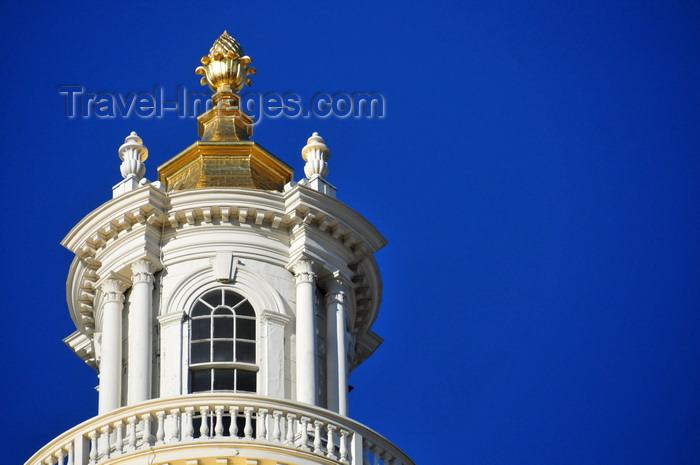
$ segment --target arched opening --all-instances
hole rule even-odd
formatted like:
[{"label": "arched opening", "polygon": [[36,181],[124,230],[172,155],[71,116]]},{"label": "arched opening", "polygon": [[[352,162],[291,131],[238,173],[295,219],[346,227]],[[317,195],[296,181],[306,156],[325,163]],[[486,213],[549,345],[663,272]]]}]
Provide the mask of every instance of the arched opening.
[{"label": "arched opening", "polygon": [[189,392],[229,391],[234,392],[257,392],[256,337],[256,314],[248,299],[225,287],[208,290],[196,300],[190,313]]}]

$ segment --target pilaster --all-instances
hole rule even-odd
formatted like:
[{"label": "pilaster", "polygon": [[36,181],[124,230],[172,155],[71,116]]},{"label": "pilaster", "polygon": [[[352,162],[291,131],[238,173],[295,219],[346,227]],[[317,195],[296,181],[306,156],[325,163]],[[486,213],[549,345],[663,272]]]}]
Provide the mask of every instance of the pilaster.
[{"label": "pilaster", "polygon": [[285,330],[291,319],[286,315],[277,312],[269,311],[263,311],[261,315],[261,319],[263,326],[263,332],[265,340],[263,345],[264,355],[263,374],[265,379],[262,384],[267,391],[262,392],[267,396],[281,398],[290,398],[291,394],[285,393],[285,349],[284,345],[285,337]]},{"label": "pilaster", "polygon": [[183,324],[186,314],[184,311],[177,311],[159,316],[157,319],[160,326],[160,345],[161,349],[160,358],[160,382],[159,397],[172,397],[182,395],[186,380],[181,380],[183,361],[183,344],[188,343],[183,334]]}]

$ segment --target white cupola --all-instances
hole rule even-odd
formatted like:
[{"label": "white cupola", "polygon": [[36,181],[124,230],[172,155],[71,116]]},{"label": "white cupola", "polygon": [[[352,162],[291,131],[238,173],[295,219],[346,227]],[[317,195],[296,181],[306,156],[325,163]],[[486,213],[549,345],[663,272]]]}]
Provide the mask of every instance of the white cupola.
[{"label": "white cupola", "polygon": [[341,463],[412,464],[407,456],[386,439],[348,418],[348,378],[351,371],[369,357],[383,340],[371,330],[381,303],[382,284],[374,254],[387,242],[369,222],[335,197],[335,188],[326,182],[330,152],[323,139],[315,132],[302,150],[306,179],[293,184],[291,168],[251,139],[251,119],[240,109],[238,92],[254,71],[236,40],[224,32],[196,70],[215,93],[214,100],[228,102],[199,117],[201,139],[159,167],[158,183],[144,179],[148,151],[134,131],[118,150],[123,180],[113,188],[113,198],[82,219],[61,243],[76,255],[68,273],[67,300],[76,331],[65,340],[77,355],[97,371],[99,379],[98,415],[49,443],[28,464],[84,465],[152,463],[166,465],[205,464]]}]

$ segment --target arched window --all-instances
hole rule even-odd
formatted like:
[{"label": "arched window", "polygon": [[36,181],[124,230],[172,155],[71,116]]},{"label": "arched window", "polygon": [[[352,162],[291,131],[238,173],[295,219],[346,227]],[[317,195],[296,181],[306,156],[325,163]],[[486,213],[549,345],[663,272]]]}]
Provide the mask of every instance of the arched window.
[{"label": "arched window", "polygon": [[226,288],[218,288],[207,292],[197,299],[190,314],[190,392],[225,391],[257,392],[256,342],[256,319],[254,310],[247,299]]}]

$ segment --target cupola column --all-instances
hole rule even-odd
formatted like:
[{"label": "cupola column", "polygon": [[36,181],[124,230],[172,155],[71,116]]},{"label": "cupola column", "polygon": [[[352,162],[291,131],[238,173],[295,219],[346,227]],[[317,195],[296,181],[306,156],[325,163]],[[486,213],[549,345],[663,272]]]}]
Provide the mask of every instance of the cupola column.
[{"label": "cupola column", "polygon": [[346,342],[346,326],[347,302],[346,287],[341,279],[335,278],[327,283],[326,288],[327,332],[326,336],[327,346],[326,360],[327,366],[327,408],[342,415],[348,415],[347,388],[347,365]]},{"label": "cupola column", "polygon": [[128,389],[127,396],[128,404],[131,405],[148,400],[151,396],[152,348],[152,328],[153,324],[152,305],[152,292],[154,279],[151,263],[147,260],[139,260],[132,264],[132,288],[129,309],[129,352],[128,375]]},{"label": "cupola column", "polygon": [[318,405],[317,398],[317,366],[315,307],[315,284],[316,276],[313,271],[312,262],[308,260],[303,259],[296,262],[293,268],[296,279],[296,393],[297,401],[313,405]]},{"label": "cupola column", "polygon": [[102,297],[102,324],[101,357],[99,368],[99,414],[105,414],[120,407],[121,391],[121,375],[122,313],[124,299],[122,283],[116,279],[108,279],[101,285]]}]

